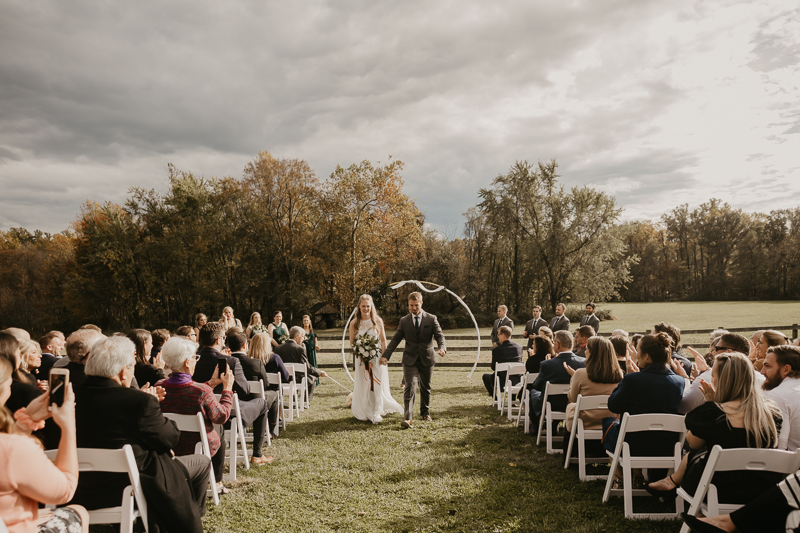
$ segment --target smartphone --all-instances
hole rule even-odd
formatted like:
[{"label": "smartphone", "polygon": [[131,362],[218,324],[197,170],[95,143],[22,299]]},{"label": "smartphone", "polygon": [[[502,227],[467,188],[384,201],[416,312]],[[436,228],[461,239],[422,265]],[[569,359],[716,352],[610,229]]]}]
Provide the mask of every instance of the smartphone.
[{"label": "smartphone", "polygon": [[218,376],[222,376],[223,374],[227,373],[228,365],[227,360],[221,357],[218,361]]},{"label": "smartphone", "polygon": [[69,370],[65,368],[52,368],[49,375],[50,404],[55,403],[58,407],[62,406],[64,399],[66,388],[69,381]]}]

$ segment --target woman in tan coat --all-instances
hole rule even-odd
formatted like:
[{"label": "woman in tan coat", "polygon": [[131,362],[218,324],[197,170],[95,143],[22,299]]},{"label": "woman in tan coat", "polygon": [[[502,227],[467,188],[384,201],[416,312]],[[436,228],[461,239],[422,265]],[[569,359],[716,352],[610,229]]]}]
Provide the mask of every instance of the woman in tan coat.
[{"label": "woman in tan coat", "polygon": [[[586,346],[586,367],[576,370],[568,369],[572,376],[568,393],[569,403],[566,410],[567,416],[565,423],[567,432],[571,432],[577,398],[579,394],[583,396],[606,395],[611,394],[623,377],[614,348],[610,340],[599,336],[592,336]],[[588,430],[601,428],[603,418],[613,416],[609,410],[599,410],[584,411],[580,416]]]}]

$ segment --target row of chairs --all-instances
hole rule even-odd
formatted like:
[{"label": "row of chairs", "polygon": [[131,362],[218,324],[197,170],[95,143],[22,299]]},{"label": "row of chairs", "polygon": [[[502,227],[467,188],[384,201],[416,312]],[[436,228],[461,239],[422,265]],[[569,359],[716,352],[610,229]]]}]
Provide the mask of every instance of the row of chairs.
[{"label": "row of chairs", "polygon": [[[602,429],[586,429],[580,416],[583,412],[598,409],[608,409],[608,395],[586,396],[578,395],[576,403],[572,427],[564,461],[564,468],[577,463],[580,481],[606,479],[606,484],[602,500],[606,504],[612,495],[623,497],[625,518],[674,519],[683,511],[684,501],[689,503],[688,514],[695,515],[700,512],[707,516],[730,513],[741,505],[719,502],[717,488],[712,482],[715,473],[725,471],[765,471],[789,474],[800,470],[800,448],[794,452],[772,449],[723,449],[717,445],[712,448],[698,487],[693,495],[680,488],[677,492],[674,513],[633,513],[633,500],[634,496],[650,496],[644,489],[633,489],[633,469],[666,469],[670,471],[677,469],[681,461],[683,444],[687,432],[683,415],[660,414],[622,415],[616,448],[613,453],[606,451],[607,457],[586,458],[586,442],[602,440]],[[502,413],[507,408],[510,421],[516,408],[516,426],[524,418],[524,432],[529,433],[529,395],[523,392],[537,375],[525,372],[522,363],[497,363],[495,374],[495,394],[492,402]],[[665,431],[677,434],[673,455],[665,457],[633,456],[626,440],[627,435],[647,431]],[[539,446],[543,433],[546,437],[546,449],[549,454],[563,453],[562,448],[553,448],[553,442],[557,440],[552,431],[554,422],[566,420],[566,412],[553,411],[549,397],[568,393],[569,386],[547,383],[543,395],[543,409],[539,421],[536,439]],[[587,475],[586,464],[597,464],[610,463],[609,475]],[[623,471],[622,489],[613,489],[614,473],[618,466]],[[500,385],[497,375],[503,371],[507,372],[503,392],[499,391]],[[511,384],[514,375],[524,375],[518,384]],[[578,458],[572,458],[572,449],[577,446]],[[689,528],[684,524],[680,533],[689,533]],[[521,393],[522,398],[514,400]]]},{"label": "row of chairs", "polygon": [[[120,524],[120,533],[132,533],[135,520],[140,516],[148,532],[147,507],[141,487],[139,474],[131,446],[127,445],[118,450],[98,449],[78,449],[79,471],[126,473],[131,484],[123,491],[120,507],[89,511],[90,524]],[[286,368],[294,380],[283,384],[279,373],[267,374],[269,385],[277,385],[284,430],[287,421],[291,421],[309,406],[306,370],[305,365],[287,363]],[[249,459],[246,444],[252,441],[253,435],[246,432],[240,417],[232,417],[230,427],[223,432],[229,451],[225,458],[230,470],[225,479],[235,481],[237,476],[237,464],[242,461],[249,470]],[[211,453],[202,412],[194,415],[165,413],[166,417],[174,421],[181,432],[198,432],[201,436],[194,453],[206,455],[210,459]],[[215,505],[219,505],[216,476],[211,468],[208,493]],[[248,382],[251,392],[265,398],[266,387],[262,380]],[[233,406],[236,413],[240,413],[239,394],[233,393]],[[56,458],[57,450],[47,450],[47,455],[52,460]],[[267,445],[271,447],[271,437],[267,433]]]}]

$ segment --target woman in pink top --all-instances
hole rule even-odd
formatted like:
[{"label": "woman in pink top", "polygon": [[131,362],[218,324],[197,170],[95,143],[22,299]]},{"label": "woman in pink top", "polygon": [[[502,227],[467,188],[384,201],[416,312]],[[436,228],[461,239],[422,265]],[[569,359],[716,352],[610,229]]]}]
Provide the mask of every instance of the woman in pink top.
[{"label": "woman in pink top", "polygon": [[[85,509],[79,506],[71,506],[58,509],[54,512],[38,509],[38,503],[63,504],[71,499],[77,486],[78,472],[74,410],[74,397],[71,384],[68,385],[62,407],[52,406],[48,412],[49,395],[46,393],[32,401],[27,408],[22,408],[12,415],[4,406],[10,395],[13,368],[7,359],[0,358],[0,516],[10,533],[59,532],[77,533],[88,532],[89,517]],[[34,439],[28,435],[43,423],[51,414],[61,430],[61,438],[55,462],[51,462]]]}]

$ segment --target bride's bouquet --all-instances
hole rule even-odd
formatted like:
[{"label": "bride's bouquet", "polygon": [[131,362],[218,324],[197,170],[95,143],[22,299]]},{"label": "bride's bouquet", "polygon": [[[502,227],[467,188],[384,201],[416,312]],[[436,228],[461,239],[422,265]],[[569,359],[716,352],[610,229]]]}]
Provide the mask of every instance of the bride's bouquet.
[{"label": "bride's bouquet", "polygon": [[268,327],[266,326],[262,323],[255,325],[251,327],[251,331],[253,335],[260,333],[268,333]]},{"label": "bride's bouquet", "polygon": [[380,380],[373,375],[372,365],[372,361],[378,358],[381,354],[378,339],[366,332],[356,337],[353,348],[355,356],[359,358],[364,364],[365,373],[370,381],[370,390],[374,391],[374,383],[380,384]]}]

